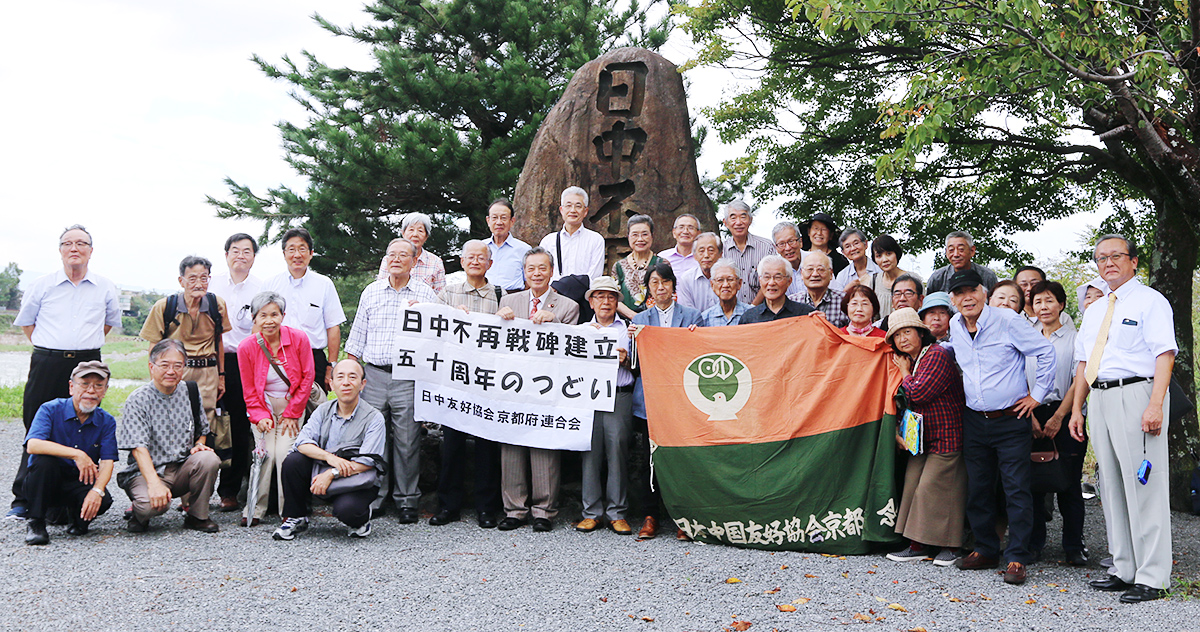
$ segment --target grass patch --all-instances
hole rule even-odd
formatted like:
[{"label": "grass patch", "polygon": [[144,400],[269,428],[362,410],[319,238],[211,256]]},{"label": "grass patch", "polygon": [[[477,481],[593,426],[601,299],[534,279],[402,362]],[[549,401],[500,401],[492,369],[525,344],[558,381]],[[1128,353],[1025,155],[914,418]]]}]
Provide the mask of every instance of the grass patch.
[{"label": "grass patch", "polygon": [[[0,386],[0,419],[11,420],[19,420],[23,418],[22,406],[24,386]],[[139,387],[133,386],[113,387],[108,390],[101,405],[103,409],[117,417],[119,416],[122,406],[131,393]]]},{"label": "grass patch", "polygon": [[[102,355],[125,355],[140,352],[148,352],[150,347],[149,343],[135,336],[129,336],[118,334],[110,334],[106,339],[102,349]],[[33,345],[25,337],[20,343],[12,344],[0,344],[0,352],[32,352]]]},{"label": "grass patch", "polygon": [[149,368],[146,358],[124,360],[107,363],[112,373],[111,379],[120,379],[150,380]]},{"label": "grass patch", "polygon": [[1187,600],[1200,598],[1200,579],[1180,579],[1176,578],[1168,592],[1167,598],[1174,599]]}]

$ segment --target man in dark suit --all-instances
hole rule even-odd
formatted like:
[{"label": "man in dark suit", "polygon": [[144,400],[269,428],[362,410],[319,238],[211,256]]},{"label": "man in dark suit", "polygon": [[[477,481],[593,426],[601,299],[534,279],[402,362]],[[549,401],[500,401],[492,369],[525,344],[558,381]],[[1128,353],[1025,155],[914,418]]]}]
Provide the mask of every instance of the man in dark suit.
[{"label": "man in dark suit", "polygon": [[[498,529],[504,531],[516,529],[528,523],[532,514],[533,530],[541,532],[550,531],[556,514],[560,480],[560,455],[557,451],[501,444],[501,488],[506,517],[498,523]],[[574,301],[561,295],[549,286],[554,272],[554,257],[542,247],[535,247],[525,254],[523,260],[524,276],[529,289],[502,296],[497,315],[506,320],[517,318],[527,319],[536,324],[551,322],[576,325],[579,317],[579,307]]]},{"label": "man in dark suit", "polygon": [[741,325],[761,322],[769,322],[785,318],[807,315],[815,310],[812,306],[789,299],[786,295],[792,281],[791,266],[782,256],[772,254],[765,257],[758,263],[758,277],[764,297],[763,302],[747,310],[741,317]]}]

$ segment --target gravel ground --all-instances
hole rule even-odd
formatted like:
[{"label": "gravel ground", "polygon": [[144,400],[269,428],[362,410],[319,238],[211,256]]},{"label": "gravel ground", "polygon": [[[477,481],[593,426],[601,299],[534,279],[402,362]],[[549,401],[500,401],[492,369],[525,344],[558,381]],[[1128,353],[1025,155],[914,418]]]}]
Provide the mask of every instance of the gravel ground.
[{"label": "gravel ground", "polygon": [[[677,542],[671,536],[643,542],[606,532],[577,533],[566,520],[578,519],[578,505],[566,509],[550,534],[536,534],[526,528],[506,533],[478,528],[471,519],[441,527],[397,524],[392,517],[378,519],[368,540],[351,540],[333,518],[316,517],[312,528],[291,543],[271,540],[272,524],[249,529],[236,527],[237,514],[213,514],[223,530],[214,536],[182,530],[178,511],[155,520],[148,535],[124,533],[120,517],[129,501],[114,483],[109,487],[117,502],[85,538],[66,537],[62,527],[50,527],[52,543],[45,547],[24,546],[22,521],[0,521],[0,586],[8,606],[0,610],[1,629],[220,630],[271,625],[277,628],[448,630],[721,630],[748,621],[752,630],[807,630],[853,624],[884,630],[1196,630],[1200,625],[1200,601],[1177,599],[1137,605],[1119,604],[1116,594],[1093,592],[1084,582],[1103,575],[1099,566],[1081,570],[1049,563],[1033,564],[1026,586],[1007,586],[991,571],[964,572],[921,564],[896,564],[876,555],[842,558],[800,553],[777,553]],[[1176,513],[1173,523],[1177,576],[1200,579],[1199,518]],[[0,461],[6,482],[22,438],[20,423],[0,422]],[[1086,536],[1096,560],[1104,554],[1104,536],[1099,506],[1090,500]],[[796,612],[780,612],[775,605],[796,603]],[[1058,520],[1051,524],[1050,542],[1058,541]],[[6,483],[0,500],[6,508],[11,499]],[[1055,543],[1045,551],[1050,558],[1062,554]]]}]

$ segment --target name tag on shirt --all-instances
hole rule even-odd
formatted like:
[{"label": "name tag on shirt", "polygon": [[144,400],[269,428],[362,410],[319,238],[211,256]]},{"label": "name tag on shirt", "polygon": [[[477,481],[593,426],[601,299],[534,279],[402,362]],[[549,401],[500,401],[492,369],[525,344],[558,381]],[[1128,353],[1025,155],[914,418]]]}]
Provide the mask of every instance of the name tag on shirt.
[{"label": "name tag on shirt", "polygon": [[1122,325],[1136,326],[1138,325],[1138,321],[1126,318],[1122,320]]}]

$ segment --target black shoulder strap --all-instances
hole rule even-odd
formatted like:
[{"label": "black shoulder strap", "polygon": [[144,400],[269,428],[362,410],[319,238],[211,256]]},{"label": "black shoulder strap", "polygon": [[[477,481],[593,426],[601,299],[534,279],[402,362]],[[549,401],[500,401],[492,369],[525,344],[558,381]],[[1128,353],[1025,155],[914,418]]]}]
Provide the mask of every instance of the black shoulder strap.
[{"label": "black shoulder strap", "polygon": [[561,229],[556,232],[556,245],[557,257],[556,262],[558,267],[559,275],[563,274],[563,270],[561,242]]},{"label": "black shoulder strap", "polygon": [[203,413],[198,384],[193,381],[185,381],[192,410],[193,418],[195,439],[203,434],[199,431],[204,427],[200,420]]},{"label": "black shoulder strap", "polygon": [[206,297],[209,303],[209,315],[214,325],[215,353],[220,354],[224,353],[221,342],[223,322],[216,296],[212,293],[207,293]]},{"label": "black shoulder strap", "polygon": [[499,284],[494,284],[495,292],[496,292],[497,300],[504,296],[504,291]]},{"label": "black shoulder strap", "polygon": [[162,338],[167,340],[170,336],[172,325],[178,325],[177,309],[178,305],[178,294],[176,293],[167,297],[163,315],[163,322],[164,326]]}]

